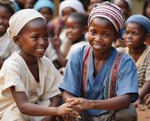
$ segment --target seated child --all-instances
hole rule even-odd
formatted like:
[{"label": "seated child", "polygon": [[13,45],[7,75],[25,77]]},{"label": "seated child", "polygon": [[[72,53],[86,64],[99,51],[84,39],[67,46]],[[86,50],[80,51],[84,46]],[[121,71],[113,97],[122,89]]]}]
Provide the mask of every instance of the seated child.
[{"label": "seated child", "polygon": [[19,46],[20,50],[12,54],[4,63],[0,72],[0,103],[1,101],[0,108],[0,121],[42,121],[55,121],[54,116],[60,116],[66,114],[76,115],[78,114],[72,110],[74,110],[72,104],[66,103],[58,107],[60,103],[59,97],[60,93],[58,87],[62,79],[61,74],[57,70],[49,59],[43,56],[46,49],[48,45],[48,37],[46,20],[40,13],[33,9],[24,9],[17,12],[10,18],[9,23],[8,34],[13,41]]},{"label": "seated child", "polygon": [[119,53],[116,49],[112,47],[112,43],[117,40],[118,35],[120,30],[123,26],[125,20],[124,15],[119,7],[109,2],[104,2],[99,4],[92,9],[88,19],[88,39],[89,45],[85,45],[81,46],[77,49],[71,53],[67,63],[64,75],[64,81],[61,83],[60,88],[63,94],[64,102],[70,102],[68,103],[79,104],[75,107],[80,107],[81,115],[81,121],[137,121],[137,116],[135,108],[131,104],[138,98],[138,91],[137,70],[134,62],[131,57],[127,54]]},{"label": "seated child", "polygon": [[[126,46],[126,53],[130,54],[134,61],[138,70],[137,74],[138,74],[139,92],[139,97],[137,101],[133,104],[137,107],[144,104],[145,103],[144,98],[147,93],[149,93],[150,83],[150,48],[146,45],[145,44],[145,40],[146,42],[147,38],[150,34],[150,22],[148,18],[142,15],[140,15],[136,14],[138,15],[133,15],[128,18],[125,24],[125,32],[123,38],[124,38],[124,42]],[[124,47],[123,49],[125,49]]]}]

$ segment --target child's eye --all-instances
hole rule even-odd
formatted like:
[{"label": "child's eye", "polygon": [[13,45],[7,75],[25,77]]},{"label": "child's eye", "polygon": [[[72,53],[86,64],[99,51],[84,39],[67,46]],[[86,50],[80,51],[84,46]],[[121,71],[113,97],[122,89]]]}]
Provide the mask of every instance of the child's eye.
[{"label": "child's eye", "polygon": [[38,36],[32,36],[33,39],[38,39]]},{"label": "child's eye", "polygon": [[108,38],[110,35],[107,33],[106,32],[103,36],[103,37]]},{"label": "child's eye", "polygon": [[90,30],[90,34],[95,35],[96,33],[96,31],[92,29]]},{"label": "child's eye", "polygon": [[134,33],[132,34],[136,36],[140,34],[138,32],[134,32]]},{"label": "child's eye", "polygon": [[47,34],[43,37],[45,41],[46,40],[48,39],[48,35]]}]

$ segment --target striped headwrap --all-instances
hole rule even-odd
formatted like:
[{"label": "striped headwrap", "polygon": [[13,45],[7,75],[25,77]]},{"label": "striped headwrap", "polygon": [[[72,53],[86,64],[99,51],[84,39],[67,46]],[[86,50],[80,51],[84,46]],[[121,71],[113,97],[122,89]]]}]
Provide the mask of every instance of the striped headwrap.
[{"label": "striped headwrap", "polygon": [[94,7],[91,11],[90,16],[89,14],[88,25],[89,25],[92,20],[96,17],[102,17],[110,21],[114,26],[117,32],[123,27],[125,20],[124,14],[123,13],[119,7],[114,4],[111,3],[107,1],[108,2],[102,2],[104,3],[96,4],[98,5]]}]

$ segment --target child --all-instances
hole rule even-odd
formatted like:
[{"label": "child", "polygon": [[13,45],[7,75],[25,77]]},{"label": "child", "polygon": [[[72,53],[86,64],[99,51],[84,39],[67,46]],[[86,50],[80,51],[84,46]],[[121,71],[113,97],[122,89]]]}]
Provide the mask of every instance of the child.
[{"label": "child", "polygon": [[55,8],[53,2],[52,2],[49,0],[38,0],[34,6],[34,9],[41,13],[45,18],[47,22],[48,31],[48,35],[49,45],[46,50],[44,55],[50,59],[52,61],[56,68],[60,67],[59,66],[57,60],[57,55],[54,48],[53,49],[52,40],[54,35],[52,21],[54,10]]},{"label": "child", "polygon": [[143,7],[143,15],[150,19],[150,0],[145,0]]},{"label": "child", "polygon": [[127,19],[131,14],[131,0],[114,0],[114,4],[115,4],[120,7],[125,15],[125,19]]},{"label": "child", "polygon": [[143,103],[145,95],[149,92],[150,78],[150,62],[150,48],[144,44],[144,43],[149,35],[150,35],[150,22],[148,18],[142,15],[133,15],[129,17],[125,24],[124,42],[127,48],[126,52],[131,55],[136,64],[138,71],[138,75],[139,89],[140,87],[139,93],[139,97],[137,101],[135,102],[135,106],[139,107],[138,106]]},{"label": "child", "polygon": [[109,0],[89,0],[89,4],[87,8],[87,13],[89,14],[92,9],[93,8],[95,4],[107,1],[111,1]]},{"label": "child", "polygon": [[63,94],[63,98],[65,102],[78,103],[77,107],[79,107],[83,111],[81,119],[83,121],[109,121],[136,121],[136,117],[137,119],[135,108],[130,104],[136,100],[138,96],[138,92],[137,73],[136,67],[133,61],[129,55],[119,53],[116,49],[112,47],[112,43],[116,40],[118,36],[118,32],[124,23],[124,16],[120,8],[113,4],[109,2],[104,2],[100,4],[93,8],[89,16],[88,23],[89,26],[88,31],[88,39],[90,46],[84,46],[80,47],[71,53],[69,60],[68,60],[64,75],[64,82],[60,86],[61,91],[62,89]]},{"label": "child", "polygon": [[16,50],[16,46],[12,40],[11,41],[7,34],[8,23],[9,19],[14,12],[14,5],[12,1],[8,0],[1,0],[0,3],[0,27],[1,25],[0,30],[0,69],[5,59],[9,57],[8,56],[12,55],[10,54],[12,53]]},{"label": "child", "polygon": [[49,0],[39,0],[35,3],[34,8],[35,9],[41,13],[45,18],[47,22],[48,23],[51,19],[52,21],[54,10],[54,6],[53,2],[52,2]]},{"label": "child", "polygon": [[[150,0],[145,0],[143,7],[143,15],[146,16],[150,21]],[[150,35],[148,39],[147,37],[147,41],[146,39],[145,44],[149,46],[150,44]]]},{"label": "child", "polygon": [[65,114],[73,114],[71,115],[77,114],[73,110],[71,105],[66,103],[58,107],[59,103],[59,96],[60,92],[58,87],[62,79],[61,75],[55,68],[49,59],[43,57],[45,51],[48,45],[47,32],[47,26],[45,18],[38,12],[33,9],[24,9],[15,13],[10,19],[9,24],[8,33],[11,39],[13,39],[16,44],[20,47],[20,51],[14,53],[5,61],[0,73],[0,103],[1,101],[0,110],[0,121],[32,121],[30,120],[38,121],[54,121],[51,116],[59,116]]},{"label": "child", "polygon": [[[120,7],[123,12],[125,16],[125,20],[126,19],[131,15],[131,1],[129,0],[114,0],[114,4],[115,4],[119,7]],[[123,35],[124,29],[122,28],[120,32],[120,38],[118,39],[117,40],[114,44],[114,47],[118,48],[121,47],[125,47],[123,40]]]},{"label": "child", "polygon": [[[77,12],[75,12],[70,15],[69,16],[66,22],[66,36],[68,40],[66,44],[65,48],[68,48],[65,50],[68,50],[66,54],[68,55],[70,51],[71,47],[74,48],[76,47],[74,46],[79,46],[83,44],[87,43],[85,39],[85,34],[87,31],[87,24],[88,16],[85,14]],[[63,54],[61,53],[60,46],[55,46],[55,49],[57,53],[59,62],[63,68],[64,66],[65,68],[65,66],[67,62],[67,60]],[[53,41],[57,41],[59,40],[55,40]]]},{"label": "child", "polygon": [[59,37],[61,41],[61,51],[66,57],[66,54],[68,50],[66,50],[66,46],[65,45],[68,41],[66,36],[65,25],[67,19],[70,14],[76,12],[85,13],[85,10],[83,5],[81,1],[77,0],[65,0],[61,2],[59,6],[59,17],[58,22],[56,27],[54,27],[55,29],[55,37],[58,36],[59,36]]}]

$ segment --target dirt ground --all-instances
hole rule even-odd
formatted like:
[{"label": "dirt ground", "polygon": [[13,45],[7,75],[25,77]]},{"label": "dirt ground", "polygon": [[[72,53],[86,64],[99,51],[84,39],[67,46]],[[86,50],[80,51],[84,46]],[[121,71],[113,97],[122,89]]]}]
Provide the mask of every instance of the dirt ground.
[{"label": "dirt ground", "polygon": [[142,110],[138,110],[137,108],[138,120],[139,121],[150,121],[150,109]]}]

